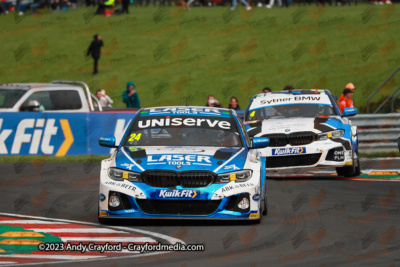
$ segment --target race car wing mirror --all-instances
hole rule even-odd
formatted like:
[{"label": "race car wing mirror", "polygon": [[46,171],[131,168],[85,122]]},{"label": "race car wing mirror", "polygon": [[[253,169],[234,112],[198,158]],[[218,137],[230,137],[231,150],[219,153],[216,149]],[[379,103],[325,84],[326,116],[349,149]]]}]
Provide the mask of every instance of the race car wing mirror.
[{"label": "race car wing mirror", "polygon": [[253,137],[252,141],[252,145],[253,144],[251,148],[255,149],[259,148],[263,148],[268,146],[270,142],[270,139],[265,137]]},{"label": "race car wing mirror", "polygon": [[107,136],[105,137],[101,137],[98,139],[99,143],[100,146],[114,148],[119,147],[115,145],[116,140],[114,136]]},{"label": "race car wing mirror", "polygon": [[353,116],[357,114],[357,109],[355,108],[345,108],[343,113],[343,117]]}]

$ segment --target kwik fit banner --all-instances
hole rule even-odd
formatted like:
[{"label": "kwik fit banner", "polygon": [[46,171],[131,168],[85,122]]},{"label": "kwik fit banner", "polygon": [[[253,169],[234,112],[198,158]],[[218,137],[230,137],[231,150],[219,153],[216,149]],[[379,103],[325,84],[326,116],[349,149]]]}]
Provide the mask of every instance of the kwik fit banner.
[{"label": "kwik fit banner", "polygon": [[137,112],[103,112],[81,113],[19,112],[5,112],[0,115],[0,155],[51,155],[55,156],[76,155],[105,155],[110,153],[110,149],[98,146],[98,138],[102,136],[110,136],[120,135],[125,127]]}]

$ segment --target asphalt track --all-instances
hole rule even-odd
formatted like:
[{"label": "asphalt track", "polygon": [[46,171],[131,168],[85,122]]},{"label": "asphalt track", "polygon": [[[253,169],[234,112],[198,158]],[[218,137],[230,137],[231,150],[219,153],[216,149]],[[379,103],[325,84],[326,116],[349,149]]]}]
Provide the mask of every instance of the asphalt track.
[{"label": "asphalt track", "polygon": [[[238,222],[229,222],[148,220],[144,221],[127,220],[114,222],[122,226],[159,233],[180,239],[189,244],[205,244],[206,252],[178,252],[131,258],[114,258],[85,262],[85,266],[130,266],[134,265],[149,266],[240,266],[357,266],[398,266],[400,262],[400,186],[398,175],[393,175],[393,170],[400,170],[400,159],[392,160],[363,160],[361,164],[364,169],[374,170],[368,180],[353,180],[341,179],[329,174],[310,175],[286,178],[281,177],[269,178],[267,184],[269,212],[260,225]],[[80,163],[0,163],[0,212],[91,222],[97,222],[98,176],[100,166],[98,162]],[[56,265],[67,266],[82,266],[82,262],[71,262]],[[389,179],[384,182],[378,179]]]}]

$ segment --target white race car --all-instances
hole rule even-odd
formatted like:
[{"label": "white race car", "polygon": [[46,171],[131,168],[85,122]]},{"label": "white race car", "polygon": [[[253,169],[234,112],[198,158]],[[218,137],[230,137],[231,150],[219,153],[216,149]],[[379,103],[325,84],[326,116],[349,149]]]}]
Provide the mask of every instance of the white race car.
[{"label": "white race car", "polygon": [[356,115],[357,109],[353,108],[346,108],[343,114],[331,94],[328,90],[293,90],[289,91],[276,92],[254,95],[245,113],[245,125],[250,137],[269,137],[271,146],[259,150],[266,159],[266,170],[274,170],[308,168],[335,167],[339,176],[357,176],[361,173],[358,154],[357,127],[352,125],[346,117]]}]

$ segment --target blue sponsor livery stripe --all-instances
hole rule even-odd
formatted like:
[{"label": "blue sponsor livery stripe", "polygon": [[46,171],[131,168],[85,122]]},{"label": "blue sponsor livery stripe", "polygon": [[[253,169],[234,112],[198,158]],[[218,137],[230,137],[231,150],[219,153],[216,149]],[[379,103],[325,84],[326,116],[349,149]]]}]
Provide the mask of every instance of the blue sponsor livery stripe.
[{"label": "blue sponsor livery stripe", "polygon": [[137,167],[143,172],[145,170],[139,165],[132,159],[131,158],[125,151],[124,149],[121,149],[122,153],[123,152],[127,159],[128,159]]},{"label": "blue sponsor livery stripe", "polygon": [[232,157],[223,164],[219,166],[219,167],[214,170],[214,174],[215,173],[220,170],[220,169],[226,165],[242,152],[244,149],[243,147],[239,152],[238,152]]}]

